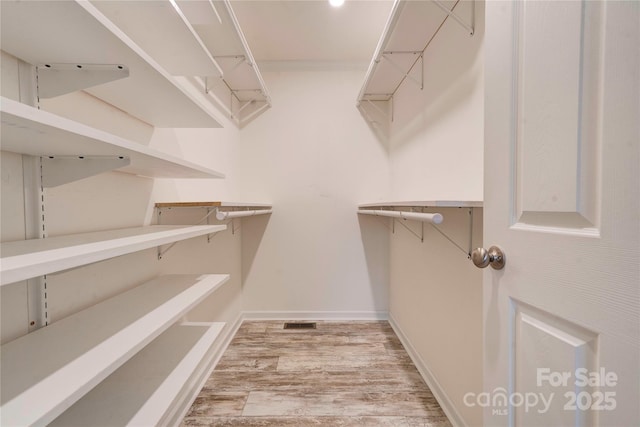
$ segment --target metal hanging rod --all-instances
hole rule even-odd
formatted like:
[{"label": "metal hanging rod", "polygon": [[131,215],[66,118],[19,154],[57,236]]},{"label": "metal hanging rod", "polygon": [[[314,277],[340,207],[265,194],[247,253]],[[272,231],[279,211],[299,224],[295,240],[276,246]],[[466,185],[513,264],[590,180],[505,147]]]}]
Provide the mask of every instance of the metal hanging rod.
[{"label": "metal hanging rod", "polygon": [[261,209],[259,210],[252,210],[230,211],[220,211],[218,210],[216,214],[216,218],[221,221],[227,219],[231,219],[252,216],[264,214],[271,214],[273,210],[271,209]]},{"label": "metal hanging rod", "polygon": [[383,216],[402,219],[407,220],[413,220],[431,223],[438,224],[442,223],[443,219],[442,214],[438,213],[405,212],[405,211],[382,210],[360,209],[358,211],[359,214],[363,214],[379,216]]}]

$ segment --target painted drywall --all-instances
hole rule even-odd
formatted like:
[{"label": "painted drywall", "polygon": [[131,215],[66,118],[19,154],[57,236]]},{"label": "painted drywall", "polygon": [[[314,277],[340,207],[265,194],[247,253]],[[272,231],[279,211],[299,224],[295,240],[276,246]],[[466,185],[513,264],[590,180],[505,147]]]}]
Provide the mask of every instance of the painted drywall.
[{"label": "painted drywall", "polygon": [[328,69],[289,69],[265,72],[264,77],[273,99],[273,107],[255,120],[241,132],[240,179],[240,194],[247,200],[265,200],[274,204],[274,212],[270,217],[254,218],[243,225],[243,309],[249,312],[295,312],[295,316],[312,316],[320,314],[349,317],[353,315],[372,316],[388,309],[388,236],[383,226],[361,227],[356,212],[358,202],[388,195],[389,181],[387,150],[375,138],[355,107],[355,101],[366,69],[350,70]]},{"label": "painted drywall", "polygon": [[[390,316],[408,340],[420,359],[417,364],[429,371],[426,378],[452,422],[462,425],[477,426],[482,424],[482,412],[477,408],[467,407],[462,399],[467,392],[482,392],[482,340],[481,303],[482,277],[481,270],[477,268],[467,259],[467,255],[430,226],[426,224],[424,232],[424,243],[403,227],[397,225],[390,241]],[[438,227],[463,248],[468,248],[470,225],[468,208],[428,209],[443,214],[444,222]],[[482,209],[473,208],[473,233],[472,246],[482,246]],[[416,223],[406,222],[408,226],[420,235],[420,226]]]},{"label": "painted drywall", "polygon": [[[484,3],[476,2],[476,32],[472,38],[454,21],[448,19],[425,53],[424,64],[425,83],[422,91],[409,80],[405,81],[394,98],[394,116],[389,147],[392,200],[483,200],[483,64],[482,57],[484,14]],[[390,242],[390,314],[417,353],[423,365],[430,373],[434,385],[441,394],[441,403],[448,411],[452,421],[463,425],[476,426],[482,424],[482,411],[466,406],[463,401],[464,393],[482,391],[482,273],[468,261],[466,255],[428,225],[423,243],[402,227],[398,227]],[[448,208],[438,211],[444,215],[443,230],[465,249],[469,243],[468,211]],[[482,209],[475,209],[473,247],[482,246]],[[462,17],[469,16],[470,2],[460,2],[455,10]]]}]

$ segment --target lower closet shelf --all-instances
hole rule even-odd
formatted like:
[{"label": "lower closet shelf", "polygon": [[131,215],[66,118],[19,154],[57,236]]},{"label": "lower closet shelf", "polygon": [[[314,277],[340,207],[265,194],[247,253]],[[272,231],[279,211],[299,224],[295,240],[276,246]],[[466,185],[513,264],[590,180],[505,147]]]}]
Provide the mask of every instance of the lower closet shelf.
[{"label": "lower closet shelf", "polygon": [[224,323],[184,323],[174,325],[131,359],[71,407],[53,422],[50,426],[154,426],[170,424],[177,408],[189,390],[188,384],[190,380],[196,382],[206,374],[208,366],[207,354],[222,330]]},{"label": "lower closet shelf", "polygon": [[0,359],[2,376],[0,386],[1,394],[0,425],[45,425],[53,420],[167,329],[183,315],[228,280],[230,275],[209,274],[205,275],[172,275],[162,276],[1,346]]},{"label": "lower closet shelf", "polygon": [[4,243],[0,244],[0,286],[34,277],[77,267],[138,251],[199,236],[215,233],[226,229],[226,225],[178,226],[170,226],[155,225],[149,226],[49,237],[45,239],[34,239]]}]

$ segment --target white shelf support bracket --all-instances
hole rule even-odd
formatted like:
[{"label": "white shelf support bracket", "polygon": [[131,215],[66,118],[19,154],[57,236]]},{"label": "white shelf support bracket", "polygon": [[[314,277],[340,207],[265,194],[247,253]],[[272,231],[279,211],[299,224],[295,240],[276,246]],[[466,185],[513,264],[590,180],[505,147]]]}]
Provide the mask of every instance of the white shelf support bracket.
[{"label": "white shelf support bracket", "polygon": [[235,235],[236,231],[239,231],[241,228],[241,226],[236,227],[236,224],[235,219],[231,219],[232,231],[232,235]]},{"label": "white shelf support bracket", "polygon": [[[265,103],[254,111],[250,113],[241,119],[240,120],[240,125],[241,127],[246,123],[250,122],[252,118],[253,118],[260,114],[261,112],[270,107],[270,105],[268,101],[264,101]],[[258,101],[261,102],[263,101]]]},{"label": "white shelf support bracket", "polygon": [[38,82],[38,98],[50,98],[69,93],[85,89],[101,84],[125,78],[129,76],[129,71],[128,67],[122,64],[107,65],[99,64],[44,64],[36,66],[36,71]]},{"label": "white shelf support bracket", "polygon": [[66,156],[50,156],[41,158],[42,176],[42,183],[44,188],[49,188],[54,187],[106,172],[114,170],[126,166],[130,164],[130,159],[122,156],[77,156],[72,157]]},{"label": "white shelf support bracket", "polygon": [[394,218],[393,220],[394,224],[396,221],[407,230],[416,237],[423,243],[424,243],[424,222],[421,222],[421,234],[419,234],[412,230],[409,226],[404,223],[404,220],[398,220]]},{"label": "white shelf support bracket", "polygon": [[[198,221],[197,221],[195,225],[200,225],[206,222],[207,225],[210,225],[210,216],[218,211],[207,208],[207,212],[205,216]],[[169,245],[164,250],[162,246],[158,246],[157,251],[157,257],[160,261],[163,257],[177,242],[174,242]],[[157,208],[157,224],[161,225],[162,208]],[[207,239],[207,243],[210,243],[213,236],[219,233],[206,234]]]},{"label": "white shelf support bracket", "polygon": [[471,19],[471,25],[467,24],[464,20],[451,10],[450,10],[438,0],[433,0],[431,1],[451,18],[453,19],[465,29],[469,32],[470,36],[474,36],[475,16],[475,0],[471,0],[472,4]]},{"label": "white shelf support bracket", "polygon": [[369,99],[366,99],[367,104],[370,105],[381,114],[386,118],[389,120],[392,120],[392,118],[389,114],[388,111],[385,111],[373,102],[376,102]]},{"label": "white shelf support bracket", "polygon": [[469,208],[469,242],[467,250],[457,243],[444,232],[439,228],[432,223],[432,227],[450,242],[463,252],[468,257],[466,258],[471,259],[473,233],[473,208]]},{"label": "white shelf support bracket", "polygon": [[386,51],[382,53],[381,58],[386,60],[391,66],[403,76],[403,79],[406,78],[415,83],[422,90],[424,86],[424,72],[421,73],[421,80],[416,79],[411,73],[412,67],[407,71],[397,63],[391,59],[391,55],[396,54],[400,54],[419,55],[419,59],[424,61],[423,56],[423,51]]}]

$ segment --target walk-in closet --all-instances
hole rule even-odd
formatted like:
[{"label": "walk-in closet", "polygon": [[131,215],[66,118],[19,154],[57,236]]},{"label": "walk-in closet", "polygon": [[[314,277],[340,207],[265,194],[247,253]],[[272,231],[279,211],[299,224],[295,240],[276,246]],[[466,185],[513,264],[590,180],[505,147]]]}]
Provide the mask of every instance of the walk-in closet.
[{"label": "walk-in closet", "polygon": [[640,3],[607,1],[357,0],[1,0],[0,5],[1,78],[0,351],[0,424],[4,426],[455,426],[631,426],[640,424],[640,271],[640,128]]}]

